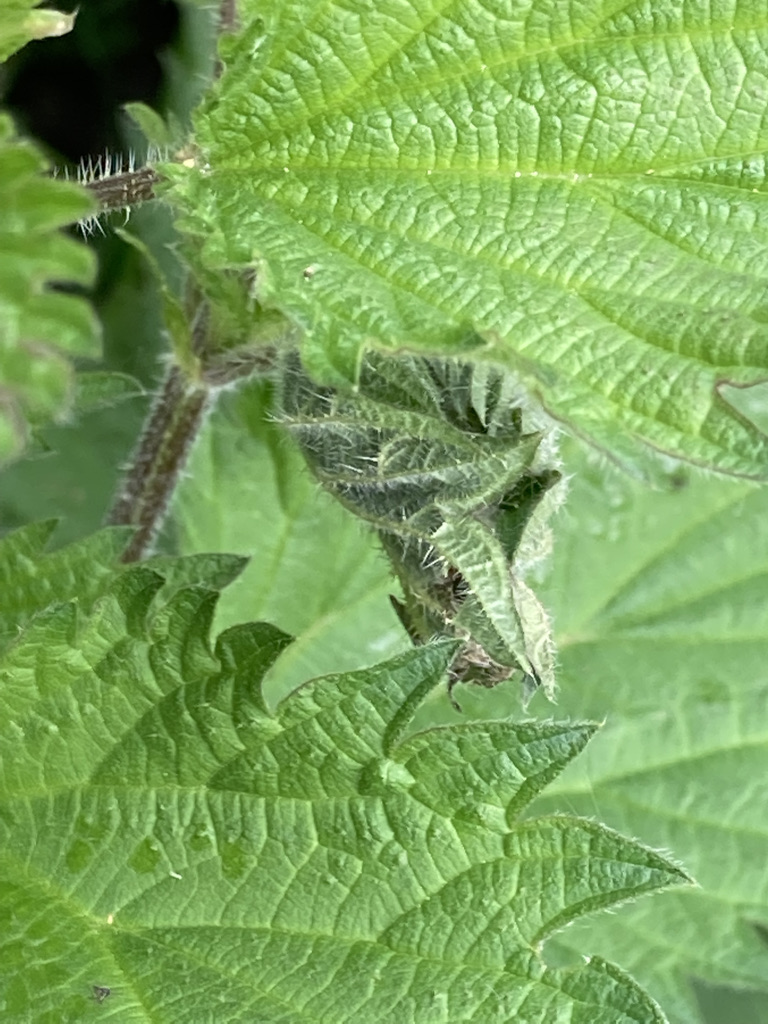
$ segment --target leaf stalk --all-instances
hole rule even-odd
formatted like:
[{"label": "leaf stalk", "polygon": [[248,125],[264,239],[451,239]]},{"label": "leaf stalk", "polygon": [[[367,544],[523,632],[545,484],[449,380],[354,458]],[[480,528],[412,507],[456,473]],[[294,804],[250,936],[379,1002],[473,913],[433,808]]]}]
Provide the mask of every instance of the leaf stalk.
[{"label": "leaf stalk", "polygon": [[153,167],[147,166],[138,169],[109,176],[86,183],[86,188],[98,201],[101,214],[120,209],[130,208],[155,198],[155,186],[163,178]]},{"label": "leaf stalk", "polygon": [[171,498],[211,404],[212,389],[199,381],[191,381],[181,368],[175,365],[168,371],[149,415],[132,460],[107,518],[109,525],[134,525],[137,529],[121,559],[126,563],[137,561],[149,554],[167,513]]}]

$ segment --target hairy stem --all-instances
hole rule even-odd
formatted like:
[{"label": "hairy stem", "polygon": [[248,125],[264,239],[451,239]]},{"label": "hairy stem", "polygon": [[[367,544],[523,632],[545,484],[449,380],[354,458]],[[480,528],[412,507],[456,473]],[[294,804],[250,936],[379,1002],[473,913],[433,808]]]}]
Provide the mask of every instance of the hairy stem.
[{"label": "hairy stem", "polygon": [[153,167],[146,167],[118,174],[88,183],[85,188],[97,198],[102,213],[134,206],[155,198],[154,187],[162,178]]},{"label": "hairy stem", "polygon": [[109,524],[137,526],[137,530],[122,557],[123,562],[137,561],[149,553],[167,512],[174,491],[210,405],[211,389],[199,382],[191,382],[179,366],[172,366],[166,376],[143,431],[132,461],[107,520]]},{"label": "hairy stem", "polygon": [[219,19],[218,28],[219,34],[236,32],[240,26],[240,22],[238,13],[236,0],[221,0],[219,8]]},{"label": "hairy stem", "polygon": [[[162,176],[152,167],[147,166],[138,169],[112,174],[86,184],[87,190],[93,194],[99,203],[101,213],[133,207],[155,198],[155,186],[162,180]],[[237,9],[236,0],[220,0],[217,28],[217,35],[236,32],[240,24]],[[223,70],[221,62],[217,58],[214,68],[214,78],[218,78]]]}]

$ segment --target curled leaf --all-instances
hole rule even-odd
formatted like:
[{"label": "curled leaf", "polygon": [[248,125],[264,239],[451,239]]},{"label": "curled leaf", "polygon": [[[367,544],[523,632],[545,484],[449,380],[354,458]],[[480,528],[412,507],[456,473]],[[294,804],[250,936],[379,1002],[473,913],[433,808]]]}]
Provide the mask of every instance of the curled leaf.
[{"label": "curled leaf", "polygon": [[529,691],[541,686],[550,697],[554,689],[554,654],[547,614],[520,577],[523,569],[549,548],[545,520],[555,506],[560,476],[542,431],[529,428],[523,409],[511,400],[509,379],[501,372],[478,372],[468,364],[412,357],[396,359],[368,356],[363,365],[356,394],[316,386],[294,357],[288,360],[281,375],[282,419],[301,447],[317,478],[338,500],[375,529],[403,587],[405,600],[392,603],[412,640],[420,644],[438,635],[463,638],[465,647],[452,667],[452,679],[493,685],[520,669]]}]

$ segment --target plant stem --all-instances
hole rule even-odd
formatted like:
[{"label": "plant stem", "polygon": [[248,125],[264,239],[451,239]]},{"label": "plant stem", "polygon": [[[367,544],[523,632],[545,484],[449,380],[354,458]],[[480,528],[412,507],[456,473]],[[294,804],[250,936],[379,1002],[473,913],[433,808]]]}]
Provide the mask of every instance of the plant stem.
[{"label": "plant stem", "polygon": [[101,213],[133,206],[155,198],[154,187],[162,178],[153,167],[146,167],[110,176],[88,183],[86,187],[97,199],[101,207]]},{"label": "plant stem", "polygon": [[219,17],[218,30],[219,34],[236,32],[240,26],[240,22],[238,13],[236,0],[221,0],[219,8]]},{"label": "plant stem", "polygon": [[111,524],[139,527],[121,558],[123,562],[137,561],[148,554],[166,515],[172,495],[209,407],[212,390],[201,383],[190,381],[179,366],[172,366],[168,372],[144,428],[131,464],[107,520]]},{"label": "plant stem", "polygon": [[[104,177],[88,183],[86,187],[98,200],[101,213],[133,207],[155,198],[155,185],[163,179],[154,168],[149,166]],[[240,24],[237,9],[236,0],[220,0],[218,15],[217,35],[236,32]],[[214,78],[218,78],[222,71],[222,64],[217,58],[214,69]]]}]

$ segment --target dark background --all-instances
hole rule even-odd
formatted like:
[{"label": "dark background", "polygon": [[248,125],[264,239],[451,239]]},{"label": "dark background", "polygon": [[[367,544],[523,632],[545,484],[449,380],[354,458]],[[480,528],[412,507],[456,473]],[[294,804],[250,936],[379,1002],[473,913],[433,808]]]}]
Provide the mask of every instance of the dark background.
[{"label": "dark background", "polygon": [[[181,59],[182,10],[173,0],[81,0],[73,32],[64,36],[30,43],[8,61],[3,78],[3,105],[11,111],[20,129],[45,143],[55,161],[77,164],[81,159],[120,149],[126,144],[121,105],[129,101],[142,101],[166,114],[174,99],[166,77],[174,62]],[[56,5],[73,10],[75,5]]]}]

